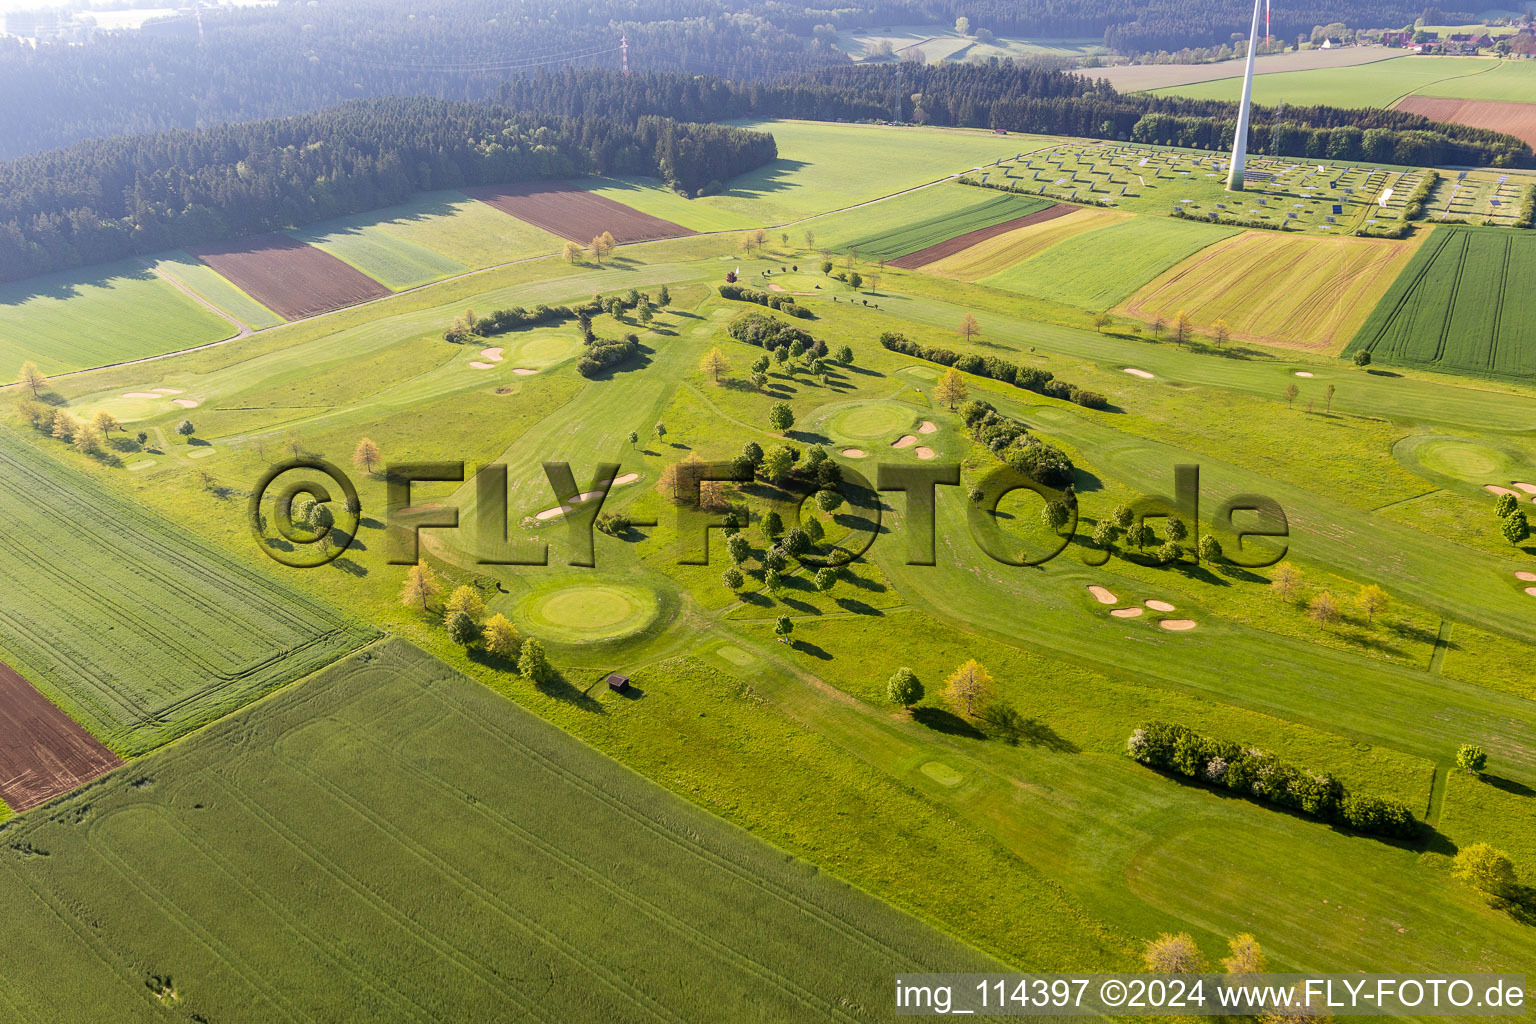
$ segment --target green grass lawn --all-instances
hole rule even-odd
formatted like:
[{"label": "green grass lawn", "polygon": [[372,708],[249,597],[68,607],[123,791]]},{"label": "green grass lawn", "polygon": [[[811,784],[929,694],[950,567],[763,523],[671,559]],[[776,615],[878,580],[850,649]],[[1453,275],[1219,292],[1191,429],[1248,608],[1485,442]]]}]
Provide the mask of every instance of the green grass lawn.
[{"label": "green grass lawn", "polygon": [[1512,102],[1536,102],[1536,63],[1526,60],[1503,60],[1494,68],[1481,73],[1443,78],[1420,87],[1415,94],[1424,96]]},{"label": "green grass lawn", "polygon": [[156,272],[170,277],[239,322],[253,329],[262,329],[283,323],[282,318],[253,299],[243,291],[199,260],[181,250],[160,256],[154,266]]},{"label": "green grass lawn", "polygon": [[1092,310],[1116,305],[1158,274],[1208,245],[1235,233],[1237,229],[1144,216],[1075,235],[1039,254],[985,279],[982,283]]},{"label": "green grass lawn", "polygon": [[55,273],[0,287],[0,379],[13,380],[22,361],[33,360],[46,375],[114,363],[205,344],[234,335],[236,327],[135,262],[127,261],[93,268]]},{"label": "green grass lawn", "polygon": [[[997,962],[680,799],[398,640],[347,660],[183,745],[127,769],[55,818],[36,818],[8,835],[14,845],[50,855],[6,858],[2,901],[17,927],[0,946],[9,1007],[128,1021],[162,1019],[167,1003],[206,1019],[327,1017],[339,1006],[366,1007],[369,1020],[490,1019],[509,1014],[706,1019],[724,1005],[751,1005],[759,1019],[858,1019],[846,1007],[883,1005],[893,971],[997,970]],[[74,929],[88,925],[93,941],[83,944]],[[668,970],[635,970],[640,962],[669,965]]]},{"label": "green grass lawn", "polygon": [[[1253,102],[1267,106],[1289,105],[1293,106],[1326,105],[1340,107],[1387,107],[1410,94],[1493,99],[1522,99],[1510,90],[1517,88],[1523,76],[1516,72],[1493,85],[1483,86],[1482,79],[1497,74],[1504,63],[1490,58],[1429,56],[1415,55],[1348,67],[1277,73],[1254,77]],[[1240,98],[1242,79],[1238,77],[1153,90],[1155,95],[1236,101]],[[1465,94],[1465,89],[1482,90],[1476,96]]]}]

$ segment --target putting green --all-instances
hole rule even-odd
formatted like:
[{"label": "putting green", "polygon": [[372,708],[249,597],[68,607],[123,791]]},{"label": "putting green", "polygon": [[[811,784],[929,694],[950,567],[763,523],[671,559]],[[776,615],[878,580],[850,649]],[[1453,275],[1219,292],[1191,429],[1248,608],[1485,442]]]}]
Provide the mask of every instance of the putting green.
[{"label": "putting green", "polygon": [[949,765],[938,761],[930,761],[923,764],[920,769],[925,775],[942,785],[949,787],[954,787],[964,780],[964,776]]},{"label": "putting green", "polygon": [[906,406],[894,403],[883,402],[857,405],[844,410],[833,417],[830,426],[834,433],[846,438],[862,440],[886,437],[911,426],[913,417],[913,410]]},{"label": "putting green", "polygon": [[658,612],[657,596],[642,587],[615,583],[571,584],[536,592],[525,597],[518,605],[516,616],[530,634],[550,642],[587,643],[621,638],[634,634],[651,623]]},{"label": "putting green", "polygon": [[1404,464],[1412,470],[1414,462],[1431,473],[1465,482],[1478,484],[1503,483],[1510,472],[1511,460],[1504,452],[1485,444],[1455,437],[1420,436],[1406,439],[1399,443],[1398,450]]},{"label": "putting green", "polygon": [[506,335],[488,340],[487,344],[501,344],[504,349],[502,363],[514,367],[543,368],[552,365],[576,353],[579,347],[579,339],[576,334],[576,329],[573,325],[569,330],[562,332],[544,330],[533,332],[520,338],[515,335]]}]

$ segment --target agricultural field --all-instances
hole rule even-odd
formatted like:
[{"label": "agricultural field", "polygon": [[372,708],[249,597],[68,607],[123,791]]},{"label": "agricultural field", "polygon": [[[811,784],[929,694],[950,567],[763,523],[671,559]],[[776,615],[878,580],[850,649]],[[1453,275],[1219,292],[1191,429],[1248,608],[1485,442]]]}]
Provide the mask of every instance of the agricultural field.
[{"label": "agricultural field", "polygon": [[291,232],[291,238],[325,252],[392,290],[413,287],[466,271],[468,267],[437,252],[377,228],[368,214],[337,221],[325,222]]},{"label": "agricultural field", "polygon": [[[15,926],[1,945],[7,1019],[45,1013],[78,1019],[161,1020],[169,1008],[207,1020],[325,1018],[345,1007],[379,1021],[500,1019],[513,1010],[543,1019],[628,1019],[639,1009],[667,1019],[707,1019],[721,1005],[751,1005],[759,1019],[858,1019],[844,1007],[880,1005],[894,971],[994,968],[995,961],[680,800],[405,643],[379,645],[173,749],[143,760],[91,794],[10,833],[9,842],[50,856],[5,858],[1,901]],[[73,956],[39,958],[38,948],[73,949]],[[89,921],[92,946],[68,939]],[[666,962],[687,970],[635,969]],[[536,1003],[526,979],[539,978]]]},{"label": "agricultural field", "polygon": [[0,377],[11,381],[22,361],[33,360],[46,375],[137,359],[218,341],[236,334],[239,328],[138,263],[126,262],[76,271],[63,272],[0,286]]},{"label": "agricultural field", "polygon": [[[25,485],[0,493],[23,586],[0,606],[0,660],[126,764],[77,794],[19,812],[0,830],[0,904],[27,942],[0,943],[1,1011],[26,1020],[59,994],[124,1018],[330,1017],[363,1007],[376,1020],[494,1017],[536,989],[554,1019],[709,1018],[708,1005],[748,1005],[760,1019],[883,1019],[893,970],[999,964],[1018,970],[1141,970],[1148,941],[1185,932],[1211,964],[1249,932],[1277,970],[1524,970],[1536,948],[1523,908],[1491,901],[1452,872],[1457,854],[1480,841],[1505,849],[1523,880],[1536,870],[1536,720],[1528,669],[1536,658],[1536,541],[1501,534],[1494,495],[1536,499],[1536,365],[1529,232],[1424,224],[1404,243],[1344,237],[1351,218],[1393,217],[1419,171],[1261,164],[1289,203],[1312,201],[1307,231],[1256,231],[1167,216],[1169,206],[1227,203],[1209,155],[1050,143],[1153,181],[1157,196],[1030,221],[1058,203],[948,182],[967,146],[1026,163],[1035,140],[849,125],[791,126],[777,173],[683,205],[635,182],[606,197],[695,233],[622,245],[610,260],[541,258],[495,266],[148,364],[92,370],[47,382],[49,407],[124,423],[96,455],[29,427],[25,393],[0,391],[0,467]],[[1264,793],[1156,770],[1127,756],[1128,739],[1149,720],[1175,723],[1402,806],[1419,826],[1405,838],[1263,801]],[[314,544],[282,530],[281,491],[247,507],[263,471],[296,452],[334,464],[357,488],[347,551],[310,569],[284,564]],[[594,339],[633,338],[614,363],[575,319],[466,327],[465,312],[586,303]],[[709,481],[693,508],[684,460],[756,462],[750,481]],[[1225,509],[1259,494],[1279,505],[1285,536],[1254,536]],[[942,470],[932,507],[883,487],[895,468]],[[990,492],[1004,457],[1040,475],[1043,491]],[[726,274],[809,315],[728,297]],[[810,334],[768,353],[754,316]],[[398,491],[403,463],[465,465]],[[1152,329],[1166,305],[1195,319],[1188,338]],[[774,228],[758,249],[722,226],[737,217]],[[892,261],[956,240],[956,249],[914,270]],[[1336,351],[1350,333],[1376,353],[1367,367]],[[1116,525],[1119,507],[1143,510],[1147,538]],[[1481,775],[1457,766],[1464,743],[1487,751]],[[1198,504],[1175,474],[1198,466]]]},{"label": "agricultural field", "polygon": [[1355,335],[1369,313],[1406,266],[1425,237],[1423,230],[1407,241],[1351,238],[1324,239],[1251,230],[1211,245],[1157,277],[1129,299],[1120,312],[1148,322],[1160,318],[1168,322],[1184,311],[1199,330],[1208,332],[1217,321],[1225,321],[1233,339],[1287,348],[1337,354]]},{"label": "agricultural field", "polygon": [[[1245,66],[1244,59],[1200,64],[1131,64],[1102,68],[1084,68],[1081,73],[1089,77],[1105,80],[1119,92],[1129,93],[1243,77]],[[1326,50],[1317,48],[1256,56],[1255,75],[1330,69],[1404,58],[1402,50],[1384,47],[1346,47]]]},{"label": "agricultural field", "polygon": [[1258,222],[1281,230],[1335,235],[1401,218],[1407,198],[1422,181],[1423,171],[1309,162],[1260,157],[1248,161],[1248,182],[1242,197],[1225,190],[1226,161],[1216,154],[1120,143],[1067,143],[984,169],[969,179],[989,187],[1131,211],[1167,214],[1177,209],[1185,218],[1221,223]]},{"label": "agricultural field", "polygon": [[1023,58],[1044,56],[1077,57],[1107,53],[1102,40],[996,37],[987,42],[955,32],[952,25],[889,25],[857,32],[844,30],[838,34],[837,46],[856,62],[901,59],[912,60],[919,51],[928,62],[987,60],[994,58]]},{"label": "agricultural field", "polygon": [[390,289],[326,252],[285,235],[271,234],[193,248],[192,254],[239,289],[286,320],[300,319],[388,295]]},{"label": "agricultural field", "polygon": [[1536,236],[1531,233],[1448,226],[1438,226],[1375,308],[1344,354],[1368,350],[1374,359],[1391,363],[1422,366],[1454,372],[1527,380],[1536,372]]},{"label": "agricultural field", "polygon": [[1459,171],[1443,173],[1425,201],[1425,219],[1434,223],[1470,223],[1493,227],[1526,227],[1520,221],[1524,204],[1536,187],[1536,183],[1515,175],[1497,172]]},{"label": "agricultural field", "polygon": [[1235,233],[1235,229],[1143,215],[1070,236],[1050,248],[981,280],[982,284],[1091,309],[1106,309],[1119,303],[1151,279],[1195,253]]},{"label": "agricultural field", "polygon": [[68,793],[120,765],[122,761],[48,700],[10,667],[0,663],[0,796],[1,806],[17,811],[24,811]]},{"label": "agricultural field", "polygon": [[[1453,98],[1485,101],[1536,102],[1536,62],[1528,60],[1500,60],[1491,69],[1458,75],[1448,75],[1415,91],[1416,96]],[[1453,60],[1458,58],[1438,58],[1442,60]]]},{"label": "agricultural field", "polygon": [[1409,96],[1398,103],[1394,109],[1422,115],[1438,121],[1458,123],[1512,135],[1536,147],[1536,103],[1441,98],[1425,96]]},{"label": "agricultural field", "polygon": [[999,233],[1022,225],[1021,221],[1046,210],[1051,204],[1044,200],[1004,195],[990,195],[979,190],[975,194],[975,202],[952,213],[941,214],[915,223],[898,226],[848,242],[845,247],[867,259],[902,261],[896,265],[912,268],[922,265],[937,247],[954,239],[973,237],[980,241],[979,232],[994,230]]},{"label": "agricultural field", "polygon": [[[1521,99],[1521,94],[1514,90],[1527,77],[1518,72],[1483,90],[1471,84],[1498,73],[1508,62],[1494,58],[1410,55],[1360,65],[1278,73],[1254,78],[1253,103],[1267,106],[1290,105],[1326,105],[1342,107],[1389,107],[1409,95],[1454,96],[1485,99]],[[1150,90],[1156,95],[1237,101],[1241,91],[1241,65],[1237,65],[1234,77]],[[1463,95],[1469,90],[1476,90],[1480,95]]]},{"label": "agricultural field", "polygon": [[[319,668],[364,642],[370,631],[344,615],[303,598],[267,574],[220,553],[132,501],[94,487],[75,470],[62,466],[16,437],[0,434],[0,464],[8,484],[0,493],[0,515],[6,522],[6,558],[0,562],[0,582],[7,596],[0,610],[0,658],[119,755],[140,754],[238,707],[269,690]],[[112,461],[145,459],[131,440],[114,439]],[[172,447],[157,430],[155,448]],[[224,503],[233,512],[241,503],[228,498]]]},{"label": "agricultural field", "polygon": [[262,329],[284,323],[283,319],[253,299],[209,267],[186,252],[177,251],[157,257],[152,266],[153,272],[183,287],[237,323],[249,329]]},{"label": "agricultural field", "polygon": [[619,243],[678,237],[691,233],[689,229],[616,202],[603,196],[565,183],[557,182],[530,185],[482,186],[468,190],[471,196],[534,227],[584,245],[608,230]]}]

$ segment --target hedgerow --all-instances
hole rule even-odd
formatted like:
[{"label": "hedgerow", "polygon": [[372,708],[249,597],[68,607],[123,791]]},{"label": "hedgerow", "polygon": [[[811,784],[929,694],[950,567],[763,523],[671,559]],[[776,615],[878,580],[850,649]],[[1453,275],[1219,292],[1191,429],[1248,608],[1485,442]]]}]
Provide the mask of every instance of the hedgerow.
[{"label": "hedgerow", "polygon": [[996,380],[1051,397],[1074,402],[1087,408],[1104,409],[1109,404],[1102,394],[1057,380],[1052,373],[1031,367],[1023,367],[994,356],[965,355],[946,349],[923,346],[896,332],[886,332],[881,335],[880,342],[884,348],[947,366],[951,366],[963,372]]},{"label": "hedgerow", "polygon": [[797,341],[804,350],[813,351],[818,358],[824,358],[828,350],[825,342],[816,338],[808,332],[761,313],[753,312],[744,312],[733,319],[727,327],[727,333],[734,339],[772,351],[780,347],[793,346]]},{"label": "hedgerow", "polygon": [[973,439],[985,446],[999,459],[1036,482],[1050,487],[1065,488],[1075,479],[1075,467],[1064,451],[1031,435],[1022,422],[999,413],[989,402],[973,400],[961,406],[960,415]]},{"label": "hedgerow", "polygon": [[719,294],[724,298],[757,303],[778,310],[794,317],[806,319],[814,317],[808,308],[796,304],[792,297],[758,290],[734,283],[724,283],[718,286]]},{"label": "hedgerow", "polygon": [[1205,737],[1182,725],[1151,721],[1134,730],[1126,745],[1130,757],[1152,768],[1181,775],[1262,802],[1297,810],[1322,820],[1339,823],[1359,831],[1397,838],[1414,838],[1421,826],[1407,806],[1398,801],[1349,793],[1338,779],[1286,763],[1266,752],[1232,742]]}]

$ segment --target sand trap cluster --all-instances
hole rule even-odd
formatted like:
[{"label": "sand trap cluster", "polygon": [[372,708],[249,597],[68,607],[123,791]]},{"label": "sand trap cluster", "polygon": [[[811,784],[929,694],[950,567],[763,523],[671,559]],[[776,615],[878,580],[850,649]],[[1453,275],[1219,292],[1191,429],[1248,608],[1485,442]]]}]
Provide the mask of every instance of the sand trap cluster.
[{"label": "sand trap cluster", "polygon": [[1519,493],[1508,488],[1497,485],[1489,484],[1484,486],[1485,490],[1493,494],[1501,496],[1508,495],[1519,497]]},{"label": "sand trap cluster", "polygon": [[[564,504],[541,511],[534,516],[535,520],[546,521],[567,514],[578,504],[594,499],[602,495],[603,491],[597,490],[579,493],[569,500],[569,504]],[[639,479],[640,473],[632,472],[620,476],[606,483],[610,487],[619,486],[631,483]]]},{"label": "sand trap cluster", "polygon": [[1138,607],[1127,607],[1114,609],[1110,611],[1110,615],[1119,618],[1126,619],[1140,617],[1143,613],[1143,609]]},{"label": "sand trap cluster", "polygon": [[846,457],[856,459],[866,457],[866,452],[861,449],[855,448],[848,448],[842,450],[841,454]]},{"label": "sand trap cluster", "polygon": [[891,446],[896,449],[904,449],[915,444],[917,440],[917,436],[910,434],[906,434],[897,439]]},{"label": "sand trap cluster", "polygon": [[488,370],[493,368],[494,364],[487,362],[476,360],[469,363],[470,367],[479,370]]},{"label": "sand trap cluster", "polygon": [[[1172,612],[1176,609],[1172,603],[1157,599],[1150,599],[1143,602],[1146,607],[1133,606],[1112,608],[1109,613],[1113,617],[1121,619],[1134,619],[1143,616],[1146,609],[1163,613]],[[1159,621],[1157,625],[1166,630],[1180,632],[1196,629],[1197,622],[1189,619],[1165,619]],[[1116,605],[1119,600],[1115,594],[1102,586],[1091,585],[1087,588],[1094,598],[1102,605]]]},{"label": "sand trap cluster", "polygon": [[1527,494],[1536,495],[1536,485],[1522,482],[1515,482],[1512,486],[1517,489],[1521,490]]},{"label": "sand trap cluster", "polygon": [[1153,599],[1144,602],[1145,606],[1152,610],[1160,612],[1171,612],[1176,609],[1174,605],[1165,601]]},{"label": "sand trap cluster", "polygon": [[936,453],[933,449],[924,446],[920,446],[915,449],[915,453],[919,459],[926,460],[934,458]]},{"label": "sand trap cluster", "polygon": [[926,420],[921,422],[918,432],[921,434],[932,434],[938,430],[937,425],[931,421]]},{"label": "sand trap cluster", "polygon": [[1138,368],[1124,368],[1122,372],[1144,379],[1155,379],[1155,374]]},{"label": "sand trap cluster", "polygon": [[1095,585],[1088,586],[1089,591],[1099,603],[1109,605],[1117,603],[1118,599],[1113,593],[1103,587]]},{"label": "sand trap cluster", "polygon": [[1166,630],[1179,632],[1193,630],[1197,624],[1194,620],[1184,619],[1165,619],[1158,623],[1160,627]]}]

